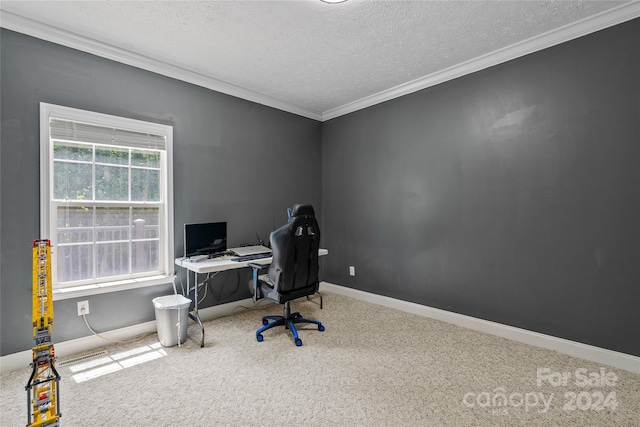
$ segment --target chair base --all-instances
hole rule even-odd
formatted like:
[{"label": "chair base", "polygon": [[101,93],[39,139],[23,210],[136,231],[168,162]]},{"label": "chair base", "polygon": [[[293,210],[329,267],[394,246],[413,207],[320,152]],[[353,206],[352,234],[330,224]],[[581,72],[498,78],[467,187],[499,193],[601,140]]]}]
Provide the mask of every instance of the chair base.
[{"label": "chair base", "polygon": [[264,326],[256,331],[256,338],[258,342],[263,342],[263,337],[262,333],[267,330],[277,326],[284,326],[292,332],[296,346],[302,346],[302,341],[299,337],[295,324],[300,323],[309,323],[317,325],[319,331],[324,331],[325,329],[321,322],[316,320],[307,319],[301,316],[299,312],[290,313],[290,304],[288,300],[284,305],[284,311],[283,316],[273,315],[267,315],[262,318],[262,322]]}]

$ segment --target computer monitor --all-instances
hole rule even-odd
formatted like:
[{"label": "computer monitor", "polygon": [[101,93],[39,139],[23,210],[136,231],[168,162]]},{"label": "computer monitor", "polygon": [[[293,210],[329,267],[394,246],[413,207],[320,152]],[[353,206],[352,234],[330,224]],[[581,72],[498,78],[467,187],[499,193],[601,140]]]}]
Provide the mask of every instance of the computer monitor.
[{"label": "computer monitor", "polygon": [[206,255],[227,250],[227,222],[217,222],[215,223],[207,223],[185,224],[184,229],[184,255],[186,258],[199,255]]}]

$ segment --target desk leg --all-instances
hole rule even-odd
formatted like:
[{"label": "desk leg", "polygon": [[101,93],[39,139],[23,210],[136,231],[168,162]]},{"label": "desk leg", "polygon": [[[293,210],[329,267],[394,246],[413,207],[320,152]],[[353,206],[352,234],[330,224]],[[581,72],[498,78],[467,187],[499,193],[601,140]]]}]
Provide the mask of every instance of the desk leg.
[{"label": "desk leg", "polygon": [[320,306],[320,309],[323,309],[323,297],[322,295],[319,291],[315,293],[318,295],[320,299],[320,303],[313,301],[312,297],[316,295],[307,295],[307,301],[313,302],[314,303]]},{"label": "desk leg", "polygon": [[201,330],[201,334],[200,347],[204,347],[204,328],[197,311],[194,311],[194,313],[189,313],[189,317],[193,320],[199,325]]},{"label": "desk leg", "polygon": [[[204,327],[199,316],[198,309],[198,274],[195,272],[193,272],[194,276],[194,307],[193,314],[189,312],[189,317],[195,321],[199,325],[201,332],[200,347],[204,347]],[[187,295],[191,288],[190,281],[191,275],[191,271],[187,270]]]}]

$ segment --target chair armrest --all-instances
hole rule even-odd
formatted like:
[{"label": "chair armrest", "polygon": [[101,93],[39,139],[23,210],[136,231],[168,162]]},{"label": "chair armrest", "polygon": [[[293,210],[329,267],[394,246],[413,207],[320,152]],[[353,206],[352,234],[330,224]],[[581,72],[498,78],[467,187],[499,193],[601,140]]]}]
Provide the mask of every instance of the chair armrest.
[{"label": "chair armrest", "polygon": [[268,268],[270,264],[265,264],[249,263],[248,266],[255,270],[259,270],[261,269]]},{"label": "chair armrest", "polygon": [[259,289],[258,282],[258,274],[260,270],[268,268],[270,264],[265,264],[249,263],[248,265],[252,270],[252,278],[249,282],[250,291],[252,295],[252,299],[255,304],[258,300],[264,297]]}]

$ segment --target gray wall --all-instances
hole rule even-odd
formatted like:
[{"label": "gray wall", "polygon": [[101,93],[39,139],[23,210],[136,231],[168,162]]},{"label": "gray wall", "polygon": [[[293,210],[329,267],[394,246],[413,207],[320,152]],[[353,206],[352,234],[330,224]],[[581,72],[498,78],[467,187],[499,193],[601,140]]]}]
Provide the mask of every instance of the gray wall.
[{"label": "gray wall", "polygon": [[[334,283],[640,356],[640,18],[633,21],[422,91],[323,123],[323,239],[331,254],[324,261],[324,279]],[[356,267],[356,277],[348,276],[350,264]]]},{"label": "gray wall", "polygon": [[[39,157],[38,102],[45,102],[174,125],[175,253],[182,252],[182,223],[228,220],[230,245],[254,241],[256,231],[263,237],[283,221],[285,207],[302,200],[313,203],[320,214],[324,245],[332,253],[322,261],[327,281],[640,356],[640,320],[639,316],[640,250],[640,143],[640,19],[322,124],[2,29],[1,33],[1,90],[0,343],[2,355],[31,348],[31,241],[39,235]],[[163,286],[90,297],[92,325],[102,332],[154,319],[151,298],[171,291]],[[76,316],[75,299],[55,302],[54,342],[88,335],[83,322]],[[245,272],[220,275],[221,295],[208,295],[205,306],[247,297]],[[237,170],[252,171],[253,178],[232,183],[229,177]],[[355,265],[357,276],[348,276],[348,265]],[[305,178],[288,179],[302,171]]]},{"label": "gray wall", "polygon": [[[39,236],[39,103],[44,102],[131,118],[174,125],[174,186],[175,252],[182,255],[183,223],[192,222],[228,221],[229,246],[256,242],[256,232],[265,240],[270,231],[286,222],[286,208],[297,202],[310,202],[321,212],[321,123],[209,90],[3,29],[1,33],[1,113],[2,129],[1,152],[0,281],[0,354],[5,355],[33,347],[31,320],[31,242]],[[98,331],[105,331],[154,320],[151,298],[172,292],[171,285],[105,294],[89,297],[91,326]],[[90,335],[81,318],[77,316],[76,299],[56,301],[53,340],[59,342]],[[209,293],[203,307],[249,297],[246,284],[248,272],[221,274],[215,283],[216,295]],[[244,178],[233,179],[241,173],[247,174]]]}]

